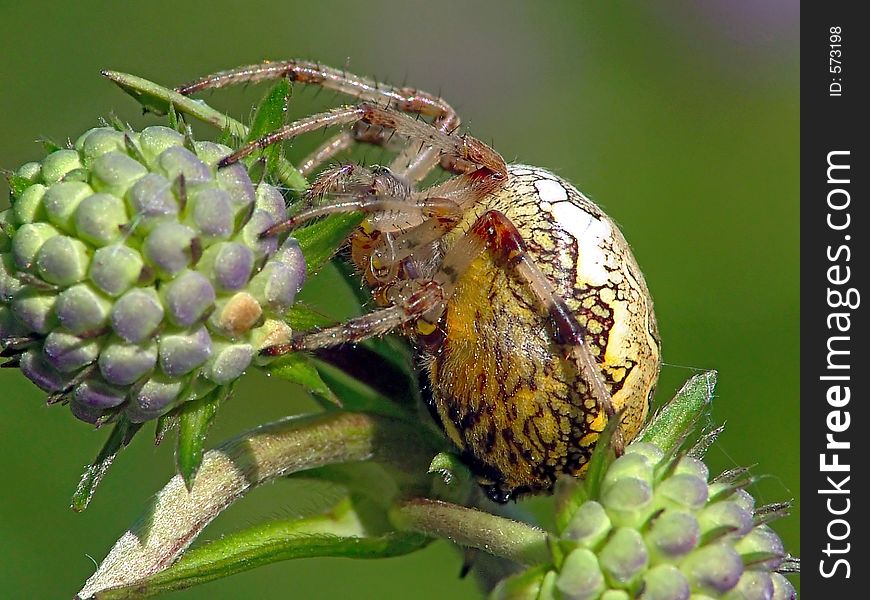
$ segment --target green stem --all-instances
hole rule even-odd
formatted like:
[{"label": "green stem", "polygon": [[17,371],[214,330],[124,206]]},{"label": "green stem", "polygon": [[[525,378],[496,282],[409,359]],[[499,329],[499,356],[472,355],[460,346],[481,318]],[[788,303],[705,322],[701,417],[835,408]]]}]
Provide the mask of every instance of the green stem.
[{"label": "green stem", "polygon": [[391,520],[401,530],[418,532],[433,537],[447,538],[462,546],[471,547],[526,565],[547,564],[553,561],[548,534],[537,527],[477,510],[441,501],[423,498],[416,498],[396,504],[391,511]]},{"label": "green stem", "polygon": [[426,543],[426,538],[418,534],[390,532],[373,537],[360,519],[351,500],[346,498],[329,513],[304,519],[290,519],[260,525],[224,537],[201,547],[190,550],[175,564],[147,579],[125,587],[107,590],[94,595],[95,600],[118,600],[151,596],[202,584],[278,561],[300,558],[325,556],[355,558],[384,558],[404,554],[418,549]]},{"label": "green stem", "polygon": [[397,420],[362,413],[337,412],[303,417],[293,417],[262,426],[233,439],[206,453],[191,489],[187,488],[178,474],[156,495],[143,516],[120,538],[79,594],[80,598],[89,598],[99,591],[139,581],[169,566],[193,541],[206,525],[253,487],[277,477],[332,464],[383,458],[404,467],[411,464],[423,474],[433,449],[421,447],[420,436],[414,427]]}]

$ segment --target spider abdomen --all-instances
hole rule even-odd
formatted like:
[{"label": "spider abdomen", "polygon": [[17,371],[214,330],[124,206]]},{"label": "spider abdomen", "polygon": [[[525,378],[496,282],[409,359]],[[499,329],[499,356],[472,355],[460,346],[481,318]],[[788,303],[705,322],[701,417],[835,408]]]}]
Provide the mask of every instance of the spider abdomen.
[{"label": "spider abdomen", "polygon": [[[503,500],[522,492],[548,490],[559,475],[581,472],[606,421],[591,388],[554,339],[553,326],[546,312],[527,287],[508,270],[500,267],[490,253],[483,253],[459,278],[442,320],[443,341],[428,363],[434,410],[449,437],[465,453],[490,497]],[[461,222],[444,240],[445,250],[483,214],[495,210],[505,215],[522,235],[528,254],[582,326],[584,340],[597,361],[616,410],[624,410],[621,428],[626,441],[634,438],[644,421],[659,372],[660,348],[650,293],[627,243],[612,220],[570,184],[543,169],[516,165],[509,167],[509,180],[502,188],[467,210]]]}]

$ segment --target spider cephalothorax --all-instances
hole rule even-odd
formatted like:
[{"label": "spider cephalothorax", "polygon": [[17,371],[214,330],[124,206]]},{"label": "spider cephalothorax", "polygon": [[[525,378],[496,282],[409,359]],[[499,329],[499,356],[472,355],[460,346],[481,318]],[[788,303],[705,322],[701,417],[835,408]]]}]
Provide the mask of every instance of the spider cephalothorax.
[{"label": "spider cephalothorax", "polygon": [[[383,308],[333,328],[300,334],[289,343],[268,349],[272,355],[337,345],[400,329],[411,335],[425,354],[432,395],[431,412],[471,465],[488,496],[502,502],[519,493],[548,490],[559,475],[580,473],[609,417],[621,415],[617,446],[632,438],[644,422],[660,368],[660,349],[652,302],[644,280],[624,238],[609,216],[567,182],[540,168],[506,164],[498,152],[471,136],[456,134],[460,118],[441,98],[411,88],[393,88],[306,61],[283,61],[243,67],[205,77],[179,89],[183,93],[281,77],[334,89],[359,99],[360,104],[341,107],[296,121],[222,159],[229,166],[259,148],[325,127],[347,127],[300,164],[307,176],[355,142],[382,144],[407,141],[388,168],[367,168],[352,164],[330,167],[318,174],[308,194],[323,198],[321,204],[271,229],[274,234],[318,215],[361,210],[367,218],[352,238],[352,256]],[[421,191],[415,187],[438,166],[456,176]]]}]

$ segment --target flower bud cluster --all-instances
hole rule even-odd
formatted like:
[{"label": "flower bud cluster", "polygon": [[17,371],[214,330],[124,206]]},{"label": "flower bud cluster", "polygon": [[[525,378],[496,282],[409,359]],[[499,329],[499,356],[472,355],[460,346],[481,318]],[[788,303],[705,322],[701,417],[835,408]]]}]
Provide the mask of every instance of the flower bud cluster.
[{"label": "flower bud cluster", "polygon": [[40,162],[25,163],[13,176],[12,207],[0,214],[0,341],[4,355],[17,363],[28,378],[49,394],[49,401],[68,401],[75,417],[98,424],[123,412],[134,423],[157,417],[186,400],[236,380],[251,364],[260,348],[289,340],[290,330],[282,319],[305,279],[305,260],[295,239],[261,238],[261,232],[286,218],[285,200],[279,190],[265,182],[255,186],[241,163],[218,169],[217,162],[232,151],[228,147],[210,142],[191,142],[173,129],[156,126],[136,132],[99,128],[84,133],[71,148],[53,151]]},{"label": "flower bud cluster", "polygon": [[549,597],[566,600],[710,600],[792,600],[797,597],[792,584],[778,571],[788,559],[779,536],[765,523],[767,510],[756,510],[754,498],[739,485],[725,480],[710,482],[706,464],[687,455],[675,461],[667,459],[656,445],[635,442],[608,467],[593,498],[581,490],[583,501],[569,506],[557,541],[562,558],[558,567],[530,580],[521,576],[501,583],[494,593],[495,598]]}]

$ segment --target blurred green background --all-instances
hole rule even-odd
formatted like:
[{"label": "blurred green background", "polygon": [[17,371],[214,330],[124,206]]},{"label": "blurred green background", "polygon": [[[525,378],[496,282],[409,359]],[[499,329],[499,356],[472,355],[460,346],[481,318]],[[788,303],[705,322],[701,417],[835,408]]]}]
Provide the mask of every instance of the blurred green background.
[{"label": "blurred green background", "polygon": [[[218,69],[273,58],[308,58],[441,93],[459,109],[469,132],[493,144],[508,160],[548,167],[572,181],[606,209],[631,241],[656,301],[665,361],[658,399],[666,399],[691,375],[706,368],[720,371],[712,421],[729,426],[709,455],[714,470],[749,464],[763,479],[752,490],[764,502],[799,497],[798,210],[799,99],[798,0],[635,3],[498,1],[474,2],[307,2],[113,3],[82,0],[73,4],[0,2],[0,167],[11,168],[42,155],[36,138],[73,139],[111,110],[140,127],[157,120],[141,116],[134,102],[99,76],[99,68],[121,69],[172,85]],[[123,453],[84,515],[66,509],[81,469],[96,454],[107,432],[94,432],[61,407],[45,408],[41,393],[16,371],[0,371],[0,446],[6,491],[0,495],[0,596],[7,598],[69,598],[132,520],[172,472],[171,447],[154,448],[145,434]],[[442,541],[408,557],[372,562],[326,559],[281,563],[176,595],[180,598],[299,597],[304,598],[477,597],[474,581],[457,579],[461,556]],[[222,412],[211,434],[214,443],[254,424],[313,407],[300,391],[253,373]],[[203,535],[208,539],[266,518],[290,514],[319,493],[280,483],[258,490],[223,516]],[[348,309],[337,280],[326,275],[306,289],[308,299],[336,317]],[[208,101],[238,117],[247,117],[261,89],[215,94]],[[791,553],[800,553],[798,506],[794,515],[776,526]],[[292,113],[300,116],[331,100],[328,95],[295,94]],[[320,137],[294,145],[291,158],[300,158]],[[540,511],[547,501],[537,498],[529,504]]]}]

